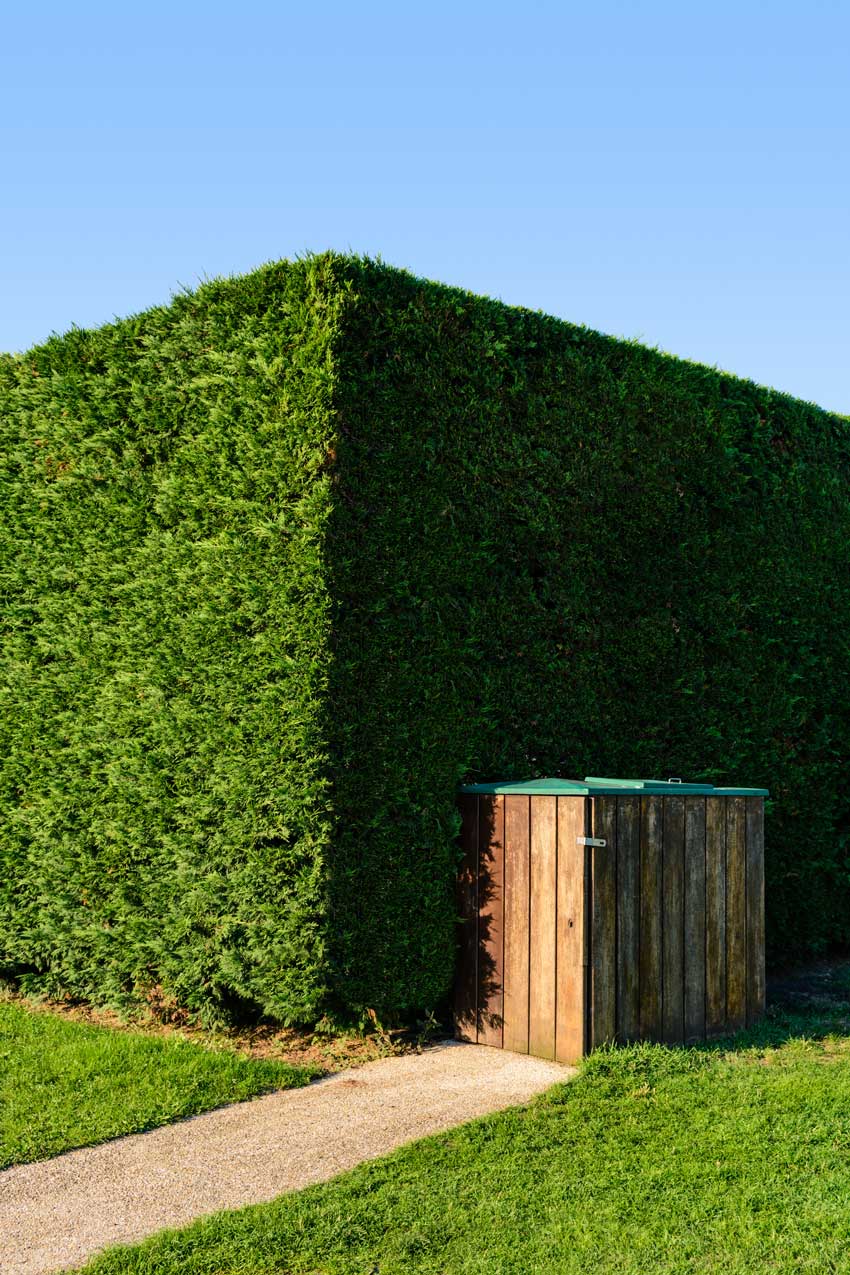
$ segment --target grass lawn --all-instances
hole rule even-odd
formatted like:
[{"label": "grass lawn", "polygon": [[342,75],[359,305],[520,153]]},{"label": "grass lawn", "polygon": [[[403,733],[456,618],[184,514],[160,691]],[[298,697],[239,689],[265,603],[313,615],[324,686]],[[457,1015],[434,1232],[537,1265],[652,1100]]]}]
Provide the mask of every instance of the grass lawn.
[{"label": "grass lawn", "polygon": [[529,1105],[426,1140],[325,1184],[248,1210],[218,1215],[179,1232],[167,1232],[138,1247],[111,1251],[84,1268],[91,1275],[257,1275],[274,1272],[284,1275],[503,1275],[563,1275],[570,1272],[850,1272],[850,1003],[840,998],[776,1008],[765,1026],[725,1047],[685,1051],[648,1045],[598,1054],[587,1061],[579,1078]]},{"label": "grass lawn", "polygon": [[272,1090],[306,1083],[315,1069],[296,1068],[282,1062],[245,1058],[230,1050],[213,1050],[176,1036],[162,1037],[74,1022],[49,1012],[29,1010],[17,1002],[0,1000],[0,1167],[38,1159],[120,1135],[151,1128],[197,1112]]}]

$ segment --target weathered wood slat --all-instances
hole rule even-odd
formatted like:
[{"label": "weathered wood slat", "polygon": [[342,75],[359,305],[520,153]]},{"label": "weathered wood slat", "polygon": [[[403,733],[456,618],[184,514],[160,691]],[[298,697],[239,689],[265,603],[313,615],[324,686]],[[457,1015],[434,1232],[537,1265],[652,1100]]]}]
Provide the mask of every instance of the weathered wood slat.
[{"label": "weathered wood slat", "polygon": [[479,796],[478,822],[478,1043],[499,1047],[503,1045],[503,930],[504,894],[504,796]]},{"label": "weathered wood slat", "polygon": [[457,895],[459,942],[457,974],[455,986],[455,1029],[457,1037],[474,1043],[477,1039],[476,1021],[477,953],[477,796],[465,794],[460,797],[462,859],[457,881]]},{"label": "weathered wood slat", "polygon": [[684,846],[685,836],[684,813],[684,797],[666,797],[663,820],[662,963],[663,998],[662,1007],[663,1038],[670,1043],[678,1043],[684,1040]]},{"label": "weathered wood slat", "polygon": [[606,840],[605,848],[593,847],[592,852],[591,1022],[591,1048],[616,1039],[616,877],[617,867],[616,823],[617,797],[601,796],[593,800],[593,837]]},{"label": "weathered wood slat", "polygon": [[640,797],[627,796],[617,799],[617,1034],[621,1041],[637,1040],[640,1029]]},{"label": "weathered wood slat", "polygon": [[684,1032],[686,1040],[702,1039],[705,1035],[706,961],[705,951],[706,937],[705,915],[706,897],[706,807],[704,797],[685,797],[685,871],[684,894]]},{"label": "weathered wood slat", "polygon": [[556,1032],[556,1057],[559,1062],[575,1063],[586,1051],[586,982],[587,976],[585,930],[585,847],[578,844],[578,838],[585,836],[586,799],[582,797],[558,797],[557,959]]},{"label": "weathered wood slat", "polygon": [[[462,794],[461,867],[457,890],[459,948],[455,998],[456,1030],[460,1038],[569,1062],[609,1040],[662,1039],[674,1044],[736,1030],[759,1019],[765,1008],[764,920],[764,826],[762,798],[669,793],[585,796]],[[588,835],[606,844],[585,847]]]},{"label": "weathered wood slat", "polygon": [[708,1035],[722,1033],[726,1024],[726,797],[706,797],[706,1030]]},{"label": "weathered wood slat", "polygon": [[765,953],[765,901],[764,892],[765,876],[764,853],[764,803],[762,798],[746,798],[747,915],[747,1025],[755,1022],[764,1014],[766,998]]},{"label": "weathered wood slat", "polygon": [[505,893],[504,936],[504,1014],[503,1043],[505,1048],[517,1052],[528,1053],[529,1001],[529,848],[530,798],[519,795],[505,795]]},{"label": "weathered wood slat", "polygon": [[662,908],[662,847],[663,815],[662,798],[658,796],[640,797],[641,811],[640,852],[641,859],[640,874],[640,1034],[644,1039],[659,1040],[662,1034],[662,968],[661,964],[662,942],[661,930]]},{"label": "weathered wood slat", "polygon": [[544,795],[534,799],[531,805],[529,1000],[529,1052],[539,1057],[554,1058],[555,1050],[556,909],[557,797]]},{"label": "weathered wood slat", "polygon": [[747,952],[746,925],[746,816],[745,797],[731,797],[727,799],[726,830],[727,992],[727,1021],[730,1029],[736,1030],[744,1026],[746,1021]]}]

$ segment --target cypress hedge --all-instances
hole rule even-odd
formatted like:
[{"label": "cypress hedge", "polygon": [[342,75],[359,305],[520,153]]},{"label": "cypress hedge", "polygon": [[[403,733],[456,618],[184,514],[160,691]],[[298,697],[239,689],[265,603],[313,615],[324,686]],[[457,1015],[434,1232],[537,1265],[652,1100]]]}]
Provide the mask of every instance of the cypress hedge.
[{"label": "cypress hedge", "polygon": [[4,501],[2,572],[5,619],[0,736],[0,972],[29,990],[112,1003],[176,1003],[212,1021],[261,1013],[290,1023],[373,1008],[386,1017],[436,1005],[447,993],[454,962],[455,788],[461,780],[592,773],[651,774],[768,786],[768,937],[774,962],[850,940],[849,799],[842,782],[850,744],[850,712],[842,694],[850,672],[850,438],[847,420],[768,389],[561,321],[433,284],[370,260],[326,254],[199,287],[166,306],[94,331],[74,331],[0,364]]}]

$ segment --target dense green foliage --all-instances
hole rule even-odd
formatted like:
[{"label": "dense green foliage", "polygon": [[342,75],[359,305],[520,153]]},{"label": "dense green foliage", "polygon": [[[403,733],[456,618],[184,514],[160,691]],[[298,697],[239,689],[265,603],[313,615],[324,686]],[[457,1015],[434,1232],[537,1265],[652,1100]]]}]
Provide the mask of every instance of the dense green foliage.
[{"label": "dense green foliage", "polygon": [[356,259],[325,256],[206,286],[165,308],[96,332],[76,332],[0,366],[4,477],[11,499],[1,563],[10,624],[4,667],[3,806],[13,812],[0,844],[0,963],[28,986],[115,1000],[156,987],[209,1017],[255,1009],[287,1019],[308,1019],[327,1006],[392,1013],[435,1004],[447,991],[453,963],[454,792],[459,779],[594,773],[677,775],[770,787],[774,801],[767,828],[769,934],[774,956],[850,940],[845,769],[850,749],[850,707],[841,693],[850,673],[850,440],[845,419],[721,373]]},{"label": "dense green foliage", "polygon": [[310,1070],[271,1060],[253,1060],[226,1049],[213,1050],[177,1036],[162,1037],[71,1021],[46,1011],[34,1012],[19,1004],[0,1001],[0,1167],[39,1159],[129,1133],[152,1128],[186,1116],[273,1090],[303,1085],[311,1078]]},{"label": "dense green foliage", "polygon": [[602,1271],[623,1275],[774,1272],[778,1273],[847,1271],[847,1200],[850,1189],[850,1042],[847,1032],[847,1004],[838,1022],[817,1023],[815,1014],[774,1016],[767,1029],[740,1041],[736,1052],[677,1050],[648,1045],[593,1055],[574,1082],[556,1087],[537,1101],[419,1142],[330,1182],[256,1207],[201,1220],[187,1229],[164,1233],[137,1247],[114,1249],[84,1268],[93,1275],[367,1275],[574,1275]]},{"label": "dense green foliage", "polygon": [[0,552],[6,624],[0,713],[3,829],[0,844],[0,964],[27,989],[118,1003],[130,996],[169,998],[213,1018],[260,1008],[281,1018],[308,1019],[319,1014],[324,992],[324,851],[329,836],[324,730],[329,604],[320,558],[331,493],[325,472],[334,372],[329,353],[339,302],[326,280],[332,263],[326,260],[296,268],[272,267],[236,283],[212,283],[166,307],[94,332],[77,331],[0,366],[3,482],[8,506]]},{"label": "dense green foliage", "polygon": [[774,798],[767,828],[769,935],[775,957],[850,939],[846,841],[850,803],[844,777],[850,749],[850,703],[842,692],[850,677],[850,433],[847,422],[802,402],[647,349],[364,263],[347,264],[355,296],[340,354],[337,483],[327,545],[329,585],[338,615],[330,683],[338,805],[347,815],[334,840],[338,867],[328,878],[347,995],[392,1004],[434,996],[445,984],[450,964],[453,793],[456,779],[593,774],[676,776],[769,787]]}]

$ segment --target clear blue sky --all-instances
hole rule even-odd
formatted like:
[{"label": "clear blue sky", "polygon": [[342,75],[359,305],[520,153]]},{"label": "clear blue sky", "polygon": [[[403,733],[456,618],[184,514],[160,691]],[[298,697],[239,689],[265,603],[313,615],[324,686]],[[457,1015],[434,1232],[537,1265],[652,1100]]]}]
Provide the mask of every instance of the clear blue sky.
[{"label": "clear blue sky", "polygon": [[328,247],[366,252],[425,275],[699,359],[850,414],[850,3],[833,2],[584,3],[304,3],[66,3],[4,7],[0,31],[0,349],[19,350],[74,324],[90,326],[167,300],[174,290],[206,276],[244,272],[264,261]]}]

